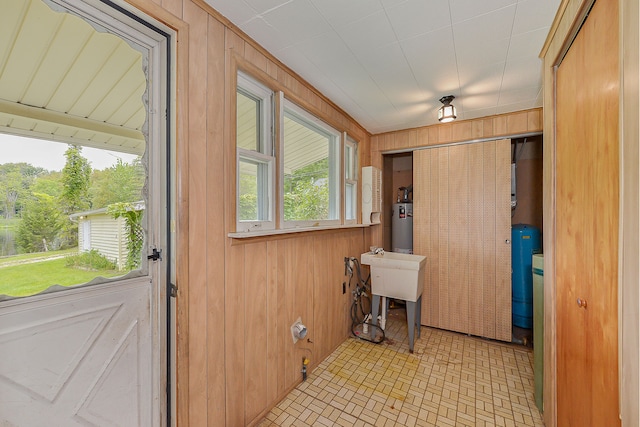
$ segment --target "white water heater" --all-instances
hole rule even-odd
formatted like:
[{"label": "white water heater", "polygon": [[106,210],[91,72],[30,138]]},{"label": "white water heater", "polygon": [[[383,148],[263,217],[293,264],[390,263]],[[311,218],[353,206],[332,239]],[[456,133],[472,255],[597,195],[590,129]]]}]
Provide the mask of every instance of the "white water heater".
[{"label": "white water heater", "polygon": [[392,224],[391,231],[392,251],[395,252],[411,254],[413,253],[413,204],[409,202],[410,203],[397,203],[393,204],[392,216],[391,220]]}]

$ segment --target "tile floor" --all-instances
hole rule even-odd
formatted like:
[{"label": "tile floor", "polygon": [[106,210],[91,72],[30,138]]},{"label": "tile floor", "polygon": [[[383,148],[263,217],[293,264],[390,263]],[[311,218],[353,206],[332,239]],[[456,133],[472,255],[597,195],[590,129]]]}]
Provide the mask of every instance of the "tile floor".
[{"label": "tile floor", "polygon": [[390,311],[386,333],[388,340],[381,344],[374,344],[352,338],[348,339],[309,375],[307,381],[302,383],[272,410],[258,425],[262,427],[281,426],[382,426],[386,427],[425,426],[544,426],[543,421],[534,401],[533,352],[524,346],[496,342],[441,330],[422,327],[420,338],[416,340],[413,354],[409,354],[406,321],[402,307]]}]

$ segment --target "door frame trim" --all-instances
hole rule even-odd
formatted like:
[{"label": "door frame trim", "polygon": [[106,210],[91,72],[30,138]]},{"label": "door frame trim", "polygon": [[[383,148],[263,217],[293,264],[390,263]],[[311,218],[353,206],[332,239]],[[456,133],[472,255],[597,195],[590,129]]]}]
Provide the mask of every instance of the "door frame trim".
[{"label": "door frame trim", "polygon": [[147,182],[148,194],[153,194],[153,206],[148,210],[146,247],[148,253],[153,248],[159,249],[164,256],[161,262],[149,261],[144,272],[157,280],[152,288],[153,304],[150,315],[153,351],[153,425],[168,426],[175,422],[171,408],[175,408],[176,384],[170,379],[175,377],[176,363],[172,343],[172,336],[175,332],[175,306],[170,299],[171,283],[175,283],[175,257],[173,251],[174,226],[176,193],[175,184],[176,121],[174,115],[175,96],[172,91],[175,86],[175,56],[171,53],[176,51],[177,32],[148,14],[123,0],[41,0],[50,5],[55,5],[75,14],[97,29],[101,26],[108,31],[128,42],[137,44],[148,52],[145,58],[145,72],[148,84],[144,97],[147,104],[147,120],[143,129],[147,145],[144,156],[148,170]]},{"label": "door frame trim", "polygon": [[[557,370],[556,325],[556,285],[555,281],[556,267],[555,259],[556,235],[556,220],[555,216],[556,206],[556,140],[555,135],[556,123],[555,116],[556,74],[557,68],[566,54],[587,17],[596,0],[563,0],[560,6],[540,55],[543,62],[543,86],[544,90],[543,123],[544,140],[543,145],[543,216],[545,224],[543,232],[543,245],[545,277],[544,282],[544,349],[544,383],[543,387],[544,407],[543,419],[547,427],[557,427],[557,387],[556,374]],[[622,364],[619,363],[618,371],[619,387],[622,387],[623,379]],[[624,358],[622,340],[618,340],[619,358]],[[622,310],[619,310],[618,335],[623,325],[619,322]],[[623,393],[619,392],[620,405],[624,406]],[[621,219],[618,233],[622,233],[624,224]],[[618,285],[619,299],[623,288],[619,281]],[[623,3],[631,0],[618,0]],[[622,207],[622,197],[620,201]]]}]

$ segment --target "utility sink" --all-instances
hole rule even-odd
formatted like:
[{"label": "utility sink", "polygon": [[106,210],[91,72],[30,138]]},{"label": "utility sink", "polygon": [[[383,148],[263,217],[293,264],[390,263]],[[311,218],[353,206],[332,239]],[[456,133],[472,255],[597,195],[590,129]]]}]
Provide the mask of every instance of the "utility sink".
[{"label": "utility sink", "polygon": [[372,294],[406,301],[415,302],[419,299],[423,292],[424,274],[424,268],[426,264],[426,256],[394,252],[386,252],[375,254],[370,252],[361,254],[361,264],[370,266]]}]

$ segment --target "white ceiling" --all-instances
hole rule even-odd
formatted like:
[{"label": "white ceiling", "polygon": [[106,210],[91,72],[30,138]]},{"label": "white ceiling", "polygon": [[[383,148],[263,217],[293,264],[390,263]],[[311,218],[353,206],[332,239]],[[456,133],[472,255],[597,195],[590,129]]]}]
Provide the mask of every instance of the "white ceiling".
[{"label": "white ceiling", "polygon": [[437,123],[437,109],[442,105],[438,100],[443,96],[453,94],[459,119],[469,119],[542,106],[542,81],[539,54],[561,0],[205,0],[213,7],[285,64],[343,109],[373,134]]}]

